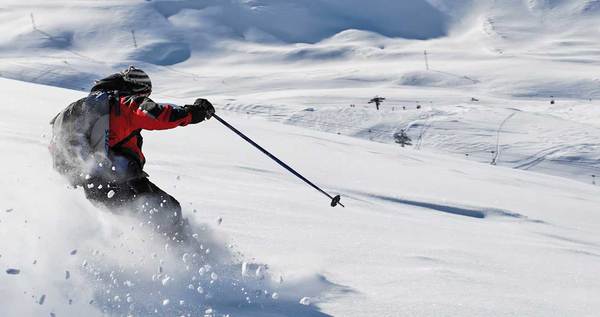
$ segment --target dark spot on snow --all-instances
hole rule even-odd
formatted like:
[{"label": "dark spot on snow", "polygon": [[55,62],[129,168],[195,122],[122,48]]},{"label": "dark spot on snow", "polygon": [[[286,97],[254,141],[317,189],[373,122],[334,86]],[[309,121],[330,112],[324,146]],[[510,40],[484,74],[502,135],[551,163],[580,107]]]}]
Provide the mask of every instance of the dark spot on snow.
[{"label": "dark spot on snow", "polygon": [[20,274],[20,270],[18,269],[10,268],[6,270],[6,273],[10,275],[16,275]]},{"label": "dark spot on snow", "polygon": [[41,296],[38,303],[40,304],[38,305],[43,305],[45,301],[46,297],[45,293],[44,295]]},{"label": "dark spot on snow", "polygon": [[301,48],[286,54],[286,59],[291,61],[295,61],[307,59],[314,60],[325,60],[338,59],[346,57],[351,51],[347,49],[340,48],[334,49],[327,49],[305,48]]},{"label": "dark spot on snow", "polygon": [[419,261],[426,262],[434,263],[443,262],[439,259],[427,256],[418,255],[416,256],[410,256],[408,257]]},{"label": "dark spot on snow", "polygon": [[266,174],[274,174],[274,172],[269,170],[252,167],[246,166],[236,166],[236,168],[248,171],[261,173]]},{"label": "dark spot on snow", "polygon": [[75,249],[71,251],[70,254],[71,255],[75,255],[77,253],[77,249]]}]

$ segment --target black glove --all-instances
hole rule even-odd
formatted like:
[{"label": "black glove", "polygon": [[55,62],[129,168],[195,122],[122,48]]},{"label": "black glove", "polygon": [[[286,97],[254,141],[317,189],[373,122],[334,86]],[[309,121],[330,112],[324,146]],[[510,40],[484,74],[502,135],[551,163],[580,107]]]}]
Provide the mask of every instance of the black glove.
[{"label": "black glove", "polygon": [[197,123],[206,120],[210,119],[215,112],[215,109],[211,103],[207,99],[197,98],[193,105],[185,105],[184,108],[192,114],[192,119],[191,123]]}]

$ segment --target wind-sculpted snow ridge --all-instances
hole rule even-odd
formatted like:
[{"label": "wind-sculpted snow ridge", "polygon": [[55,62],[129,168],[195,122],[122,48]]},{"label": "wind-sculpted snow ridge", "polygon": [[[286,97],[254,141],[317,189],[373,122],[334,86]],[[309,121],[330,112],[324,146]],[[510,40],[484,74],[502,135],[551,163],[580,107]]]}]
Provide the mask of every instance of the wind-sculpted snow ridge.
[{"label": "wind-sculpted snow ridge", "polygon": [[[405,2],[382,0],[368,2],[331,0],[323,1],[218,1],[204,0],[196,1],[180,0],[94,4],[70,1],[56,5],[37,0],[29,1],[24,4],[19,1],[9,0],[3,8],[0,23],[0,51],[4,59],[0,69],[1,77],[82,90],[87,88],[89,82],[117,69],[123,64],[141,64],[151,66],[169,66],[186,62],[195,57],[220,57],[230,55],[224,42],[253,44],[264,43],[286,46],[291,43],[317,43],[346,30],[358,30],[386,37],[417,39],[429,39],[447,36],[454,20],[442,5],[433,5],[424,0]],[[335,60],[344,58],[351,53],[348,49],[321,49],[301,48],[285,54],[270,52],[268,60]]]},{"label": "wind-sculpted snow ridge", "polygon": [[385,36],[418,39],[426,39],[446,36],[450,25],[450,16],[426,0],[401,1],[379,0],[366,2],[353,0],[349,1],[334,0],[318,1],[300,1],[288,0],[284,1],[262,0],[221,2],[213,1],[155,1],[151,4],[161,13],[175,24],[179,23],[186,24],[193,20],[204,20],[201,30],[225,33],[250,40],[257,39],[269,39],[288,43],[305,42],[314,43],[347,29],[358,29],[380,33]]},{"label": "wind-sculpted snow ridge", "polygon": [[[128,56],[159,65],[169,65],[183,61],[190,56],[189,45],[198,50],[206,50],[213,45],[212,41],[224,38],[286,43],[314,43],[330,37],[344,30],[355,29],[379,33],[385,36],[414,39],[427,39],[447,36],[453,20],[442,4],[434,5],[425,0],[404,1],[378,0],[369,2],[332,0],[304,2],[291,0],[281,1],[220,1],[204,0],[194,1],[184,0],[92,5],[74,1],[54,6],[38,0],[23,5],[17,1],[10,1],[4,10],[0,28],[9,30],[0,37],[0,49],[12,51],[25,50],[76,50],[83,54],[101,56],[109,60],[117,60]],[[148,51],[160,49],[161,54],[155,55]],[[3,23],[12,24],[13,28],[3,27]],[[11,2],[19,5],[10,6]]]}]

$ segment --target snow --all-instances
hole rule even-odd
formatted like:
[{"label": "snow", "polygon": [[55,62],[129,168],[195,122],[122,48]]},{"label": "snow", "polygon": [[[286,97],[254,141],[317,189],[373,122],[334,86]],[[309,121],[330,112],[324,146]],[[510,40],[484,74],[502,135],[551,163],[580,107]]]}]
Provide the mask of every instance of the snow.
[{"label": "snow", "polygon": [[[426,0],[406,1],[142,1],[5,1],[0,12],[0,91],[3,97],[0,136],[3,152],[0,167],[0,254],[0,287],[2,316],[208,315],[253,316],[482,316],[593,316],[599,311],[600,190],[591,180],[600,170],[600,104],[597,21],[600,10],[596,1],[472,1]],[[147,169],[152,181],[180,200],[199,248],[190,250],[152,233],[151,226],[132,215],[115,214],[96,208],[52,170],[48,153],[49,119],[70,102],[84,96],[92,81],[131,64],[139,65],[153,77],[155,100],[183,105],[203,96],[215,103],[218,114],[331,194],[341,194],[346,208],[331,208],[327,199],[292,176],[214,120],[172,131],[144,132]],[[392,138],[403,128],[415,146],[400,148]],[[377,95],[387,98],[379,112],[366,102]],[[429,57],[429,70],[425,69],[424,52]]]},{"label": "snow", "polygon": [[[342,193],[347,208],[331,209],[325,199],[306,187],[212,120],[200,126],[147,135],[148,168],[153,180],[167,189],[174,182],[190,182],[173,191],[185,207],[186,217],[210,224],[218,217],[229,218],[227,224],[213,227],[228,238],[207,235],[208,224],[199,226],[196,235],[218,260],[231,240],[236,249],[270,266],[270,277],[279,271],[289,277],[279,286],[272,285],[268,297],[286,307],[289,299],[297,303],[302,297],[319,298],[315,305],[332,315],[358,315],[370,312],[382,314],[393,312],[453,313],[510,312],[585,314],[595,309],[595,299],[585,294],[594,294],[600,286],[595,282],[597,245],[598,188],[567,179],[482,164],[425,151],[400,151],[393,145],[302,129],[226,112],[222,115],[330,191]],[[111,266],[136,267],[142,276],[115,274],[113,279],[138,281],[135,287],[125,287],[132,298],[152,299],[136,292],[146,272],[162,259],[170,277],[174,267],[182,267],[184,253],[168,255],[174,249],[158,239],[155,246],[135,243],[149,233],[128,218],[93,208],[80,191],[68,189],[61,178],[50,169],[45,147],[14,141],[2,135],[11,149],[6,166],[17,166],[17,161],[30,169],[19,171],[3,168],[4,177],[27,185],[14,188],[4,201],[22,211],[5,215],[2,226],[10,226],[27,216],[32,222],[11,229],[11,236],[21,239],[41,261],[35,268],[29,267],[18,283],[3,279],[4,288],[19,290],[8,294],[19,310],[32,311],[21,291],[43,290],[51,296],[52,310],[63,316],[79,311],[93,315],[96,307],[88,301],[103,302],[103,295],[93,293],[105,287],[91,282],[112,271]],[[62,106],[58,101],[79,93],[3,80],[3,86],[13,91],[36,90],[45,97],[50,107],[23,121],[29,128],[23,137],[40,135],[45,119]],[[14,245],[3,245],[3,261],[30,264]],[[164,286],[175,290],[161,293],[172,298],[183,297],[178,288],[187,289],[188,281],[180,276]],[[195,147],[198,154],[190,157],[190,146],[171,141],[191,139],[199,130],[207,139]],[[71,245],[78,241],[77,257],[49,260]],[[51,272],[58,270],[71,270],[70,280],[53,280]],[[235,315],[235,308],[210,301],[206,303]],[[134,253],[127,256],[111,248],[122,243]],[[213,266],[198,268],[209,280],[216,273]],[[74,299],[72,306],[59,300],[64,291]],[[247,260],[246,269],[254,274],[262,269]],[[34,189],[40,200],[23,199]],[[192,286],[206,295],[205,283]],[[175,181],[175,174],[190,175],[185,180]],[[370,161],[368,173],[356,174]],[[17,117],[22,107],[8,108]],[[460,300],[465,296],[478,299],[467,303]],[[83,292],[78,285],[96,285]],[[169,144],[169,154],[159,150]],[[202,210],[197,213],[190,213],[192,206]],[[325,153],[330,157],[325,161],[319,158]],[[240,263],[236,270],[241,275],[243,267]],[[60,224],[60,232],[51,229]],[[9,316],[16,311],[2,311]]]},{"label": "snow", "polygon": [[306,306],[309,306],[311,302],[310,303],[310,298],[308,297],[304,297],[300,299],[299,303]]}]

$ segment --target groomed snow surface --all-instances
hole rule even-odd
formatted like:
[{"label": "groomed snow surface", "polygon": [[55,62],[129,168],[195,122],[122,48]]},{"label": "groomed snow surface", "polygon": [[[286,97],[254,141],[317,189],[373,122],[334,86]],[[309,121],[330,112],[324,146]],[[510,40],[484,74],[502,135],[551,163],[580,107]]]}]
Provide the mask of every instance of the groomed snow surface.
[{"label": "groomed snow surface", "polygon": [[[0,91],[2,98],[0,125],[0,316],[573,316],[596,316],[600,310],[600,187],[592,185],[592,175],[600,175],[600,85],[599,2],[594,0],[419,1],[253,1],[26,1],[7,0],[0,4]],[[52,169],[47,147],[50,136],[48,120],[70,102],[85,95],[93,81],[131,64],[141,66],[153,79],[156,101],[183,105],[203,96],[216,103],[217,113],[326,190],[341,195],[346,208],[330,208],[327,199],[298,180],[214,120],[170,131],[144,132],[147,169],[152,181],[180,200],[197,248],[185,248],[154,233],[134,215],[115,214],[96,208]],[[413,139],[413,147],[401,148],[391,136],[402,129]],[[378,112],[368,101],[377,95],[387,98]]]}]

